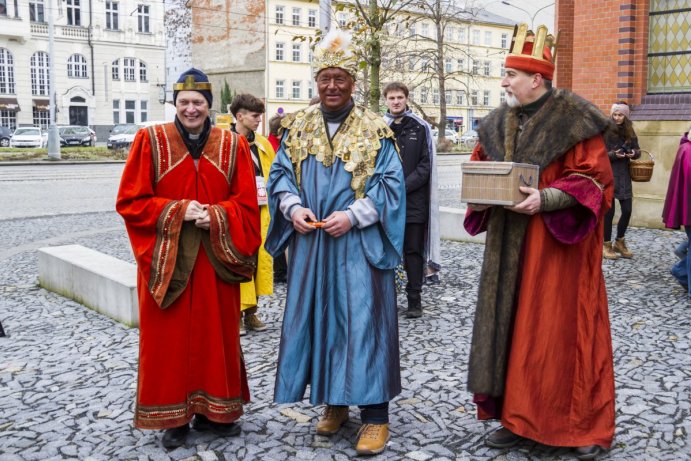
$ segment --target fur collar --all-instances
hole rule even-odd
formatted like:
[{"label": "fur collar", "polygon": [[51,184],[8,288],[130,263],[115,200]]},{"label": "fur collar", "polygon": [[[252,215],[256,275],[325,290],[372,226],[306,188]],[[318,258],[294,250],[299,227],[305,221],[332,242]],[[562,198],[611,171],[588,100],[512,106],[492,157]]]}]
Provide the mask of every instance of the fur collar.
[{"label": "fur collar", "polygon": [[492,161],[509,161],[539,165],[543,169],[578,143],[603,132],[610,128],[612,122],[596,106],[579,96],[566,90],[554,89],[551,96],[536,113],[525,122],[522,132],[519,132],[519,116],[520,108],[510,108],[505,103],[483,119],[478,129],[479,139],[484,151]]}]

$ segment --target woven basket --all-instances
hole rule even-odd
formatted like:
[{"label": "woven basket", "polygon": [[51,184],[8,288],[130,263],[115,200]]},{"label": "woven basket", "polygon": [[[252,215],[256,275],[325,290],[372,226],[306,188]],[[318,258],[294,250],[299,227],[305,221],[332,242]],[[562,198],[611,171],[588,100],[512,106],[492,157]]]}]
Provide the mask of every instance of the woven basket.
[{"label": "woven basket", "polygon": [[637,182],[647,182],[651,180],[653,169],[655,162],[653,155],[649,152],[641,149],[641,154],[647,154],[648,158],[644,160],[643,155],[638,160],[630,160],[629,169],[631,180]]}]

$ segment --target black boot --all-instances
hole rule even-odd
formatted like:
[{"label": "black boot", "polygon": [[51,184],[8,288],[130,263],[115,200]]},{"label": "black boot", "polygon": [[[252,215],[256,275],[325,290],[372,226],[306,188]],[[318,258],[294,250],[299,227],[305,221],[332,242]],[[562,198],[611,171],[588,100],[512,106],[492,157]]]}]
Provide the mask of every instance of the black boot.
[{"label": "black boot", "polygon": [[212,432],[217,435],[224,437],[231,437],[238,436],[241,432],[241,428],[239,424],[235,423],[220,423],[209,420],[206,416],[200,414],[196,414],[192,422],[192,427],[194,430],[202,432],[207,431]]},{"label": "black boot", "polygon": [[167,449],[170,450],[177,448],[185,444],[186,438],[190,431],[189,423],[179,427],[178,427],[165,430],[164,434],[162,438],[162,446]]},{"label": "black boot", "polygon": [[408,308],[406,314],[406,318],[419,318],[422,316],[423,312],[421,304],[421,300],[420,296],[412,296],[408,295]]}]

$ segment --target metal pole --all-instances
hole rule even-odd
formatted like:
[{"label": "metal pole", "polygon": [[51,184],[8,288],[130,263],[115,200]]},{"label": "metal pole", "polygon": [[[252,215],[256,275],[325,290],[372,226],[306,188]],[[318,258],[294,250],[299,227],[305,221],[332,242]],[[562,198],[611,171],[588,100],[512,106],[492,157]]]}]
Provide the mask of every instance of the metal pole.
[{"label": "metal pole", "polygon": [[53,0],[48,0],[48,21],[49,43],[49,110],[48,149],[48,156],[49,160],[59,160],[61,159],[59,138],[57,128],[55,124],[56,107],[54,65],[54,33],[53,10]]},{"label": "metal pole", "polygon": [[319,0],[320,17],[320,21],[319,26],[323,36],[327,34],[331,27],[331,0]]}]

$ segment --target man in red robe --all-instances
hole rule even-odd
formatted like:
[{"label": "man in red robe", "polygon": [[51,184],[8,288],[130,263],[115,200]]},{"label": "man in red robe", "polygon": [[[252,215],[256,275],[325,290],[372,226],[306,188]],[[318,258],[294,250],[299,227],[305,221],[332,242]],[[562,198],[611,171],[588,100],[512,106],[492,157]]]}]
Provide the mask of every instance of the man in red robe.
[{"label": "man in red robe", "polygon": [[555,41],[543,25],[533,34],[523,23],[516,28],[512,48],[505,61],[506,75],[502,82],[507,102],[484,118],[478,129],[479,141],[470,160],[509,161],[539,165],[538,188],[520,187],[527,199],[513,207],[470,206],[464,225],[472,235],[487,231],[469,365],[469,389],[474,393],[480,419],[499,418],[503,427],[489,435],[485,443],[496,448],[511,447],[525,438],[553,446],[576,447],[577,458],[590,461],[611,444],[614,431],[614,383],[612,350],[606,291],[601,266],[603,220],[613,196],[613,176],[602,135],[610,123],[595,106],[574,94],[550,87],[554,69],[551,48]]},{"label": "man in red robe", "polygon": [[183,73],[175,86],[174,98],[177,114],[174,122],[139,130],[132,145],[119,188],[116,209],[124,219],[138,268],[138,290],[140,321],[139,371],[134,423],[137,428],[166,430],[162,439],[163,446],[170,449],[183,445],[191,427],[197,430],[208,430],[227,437],[239,434],[241,428],[234,422],[242,415],[242,405],[250,400],[239,337],[240,299],[239,282],[250,280],[256,268],[256,254],[261,241],[254,172],[247,141],[240,136],[211,126],[208,114],[212,102],[211,85],[203,72],[193,68]]}]

